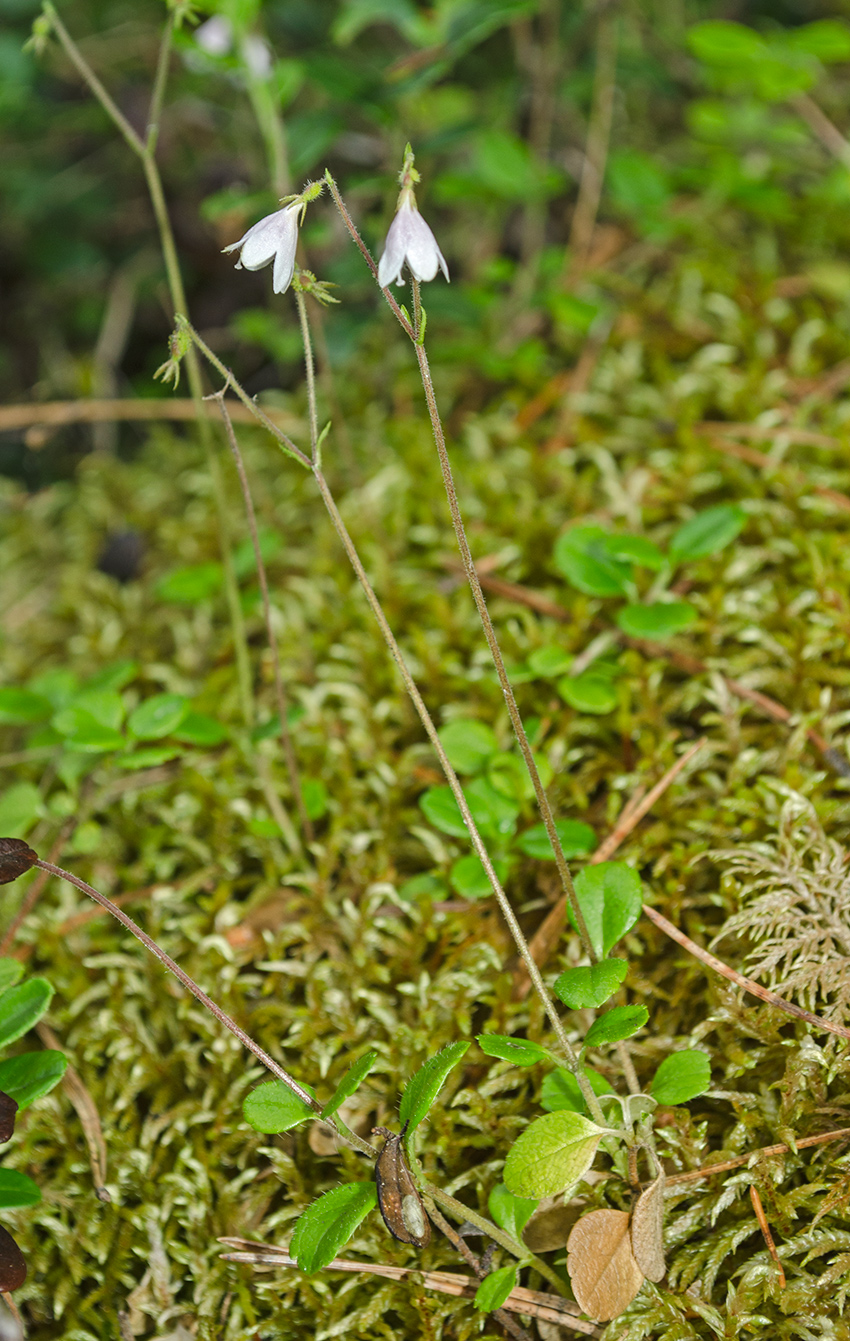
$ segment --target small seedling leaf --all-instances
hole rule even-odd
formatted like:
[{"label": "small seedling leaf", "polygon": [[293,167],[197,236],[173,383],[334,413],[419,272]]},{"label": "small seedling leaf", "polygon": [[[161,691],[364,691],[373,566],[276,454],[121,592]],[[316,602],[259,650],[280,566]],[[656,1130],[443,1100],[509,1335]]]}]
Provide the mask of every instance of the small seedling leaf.
[{"label": "small seedling leaf", "polygon": [[290,1253],[296,1260],[300,1269],[307,1274],[311,1274],[327,1266],[350,1238],[359,1224],[377,1204],[377,1190],[372,1180],[344,1185],[331,1190],[309,1206],[297,1220],[290,1244]]},{"label": "small seedling leaf", "polygon": [[179,568],[166,575],[156,585],[156,594],[165,601],[187,604],[196,604],[212,596],[221,590],[223,582],[223,568],[219,562],[211,562]]},{"label": "small seedling leaf", "polygon": [[[482,863],[476,854],[472,853],[458,859],[452,866],[450,872],[450,880],[452,887],[461,897],[472,900],[490,896],[494,892],[491,883]],[[502,859],[494,859],[493,866],[500,883],[504,885],[508,872],[508,863]]]},{"label": "small seedling leaf", "polygon": [[288,1130],[309,1118],[317,1116],[316,1110],[306,1104],[281,1080],[273,1080],[262,1084],[248,1094],[243,1101],[243,1117],[257,1131],[268,1134],[275,1134]]},{"label": "small seedling leaf", "polygon": [[19,725],[27,725],[44,720],[52,714],[52,705],[48,699],[29,690],[12,687],[0,688],[0,724]]},{"label": "small seedling leaf", "polygon": [[326,1103],[319,1116],[323,1119],[327,1119],[337,1112],[342,1103],[354,1094],[363,1080],[372,1068],[378,1056],[377,1051],[369,1051],[350,1067],[338,1084],[330,1100]]},{"label": "small seedling leaf", "polygon": [[399,1113],[401,1124],[407,1124],[408,1132],[412,1132],[424,1118],[451,1070],[462,1058],[470,1046],[469,1042],[459,1041],[445,1047],[421,1067],[408,1081],[401,1099]]},{"label": "small seedling leaf", "polygon": [[602,960],[594,965],[570,969],[561,974],[554,984],[553,990],[558,998],[571,1009],[599,1007],[614,995],[624,980],[628,970],[628,961],[618,958]]},{"label": "small seedling leaf", "polygon": [[483,1034],[476,1036],[480,1047],[486,1055],[504,1060],[521,1067],[531,1066],[543,1061],[551,1061],[550,1055],[546,1049],[533,1041],[507,1036],[492,1034]]},{"label": "small seedling leaf", "polygon": [[41,1193],[36,1183],[26,1175],[17,1171],[5,1168],[0,1168],[0,1209],[9,1209],[37,1205],[41,1199]]},{"label": "small seedling leaf", "polygon": [[697,1049],[684,1049],[669,1056],[660,1064],[650,1087],[650,1093],[659,1104],[668,1105],[683,1104],[705,1092],[710,1087],[710,1061],[705,1053]]},{"label": "small seedling leaf", "polygon": [[613,557],[607,549],[608,533],[596,526],[575,526],[560,536],[554,548],[554,564],[573,586],[586,594],[603,597],[621,595],[625,593],[632,574],[631,564]]},{"label": "small seedling leaf", "polygon": [[[577,1081],[570,1071],[559,1067],[552,1071],[544,1078],[541,1089],[541,1106],[549,1112],[570,1111],[586,1113],[587,1107],[582,1093]],[[615,1093],[607,1080],[592,1068],[584,1066],[583,1070],[593,1091],[597,1096]]]},{"label": "small seedling leaf", "polygon": [[440,740],[452,766],[458,773],[471,774],[479,772],[499,747],[491,727],[482,722],[468,719],[455,719],[447,724],[439,733]]},{"label": "small seedling leaf", "polygon": [[426,817],[439,831],[455,837],[468,837],[468,831],[455,798],[448,786],[436,786],[428,789],[419,800],[420,807]]},{"label": "small seedling leaf", "polygon": [[[592,828],[583,822],[571,820],[555,820],[555,827],[565,858],[569,859],[585,855],[593,851],[596,845],[596,837]],[[539,860],[554,861],[555,855],[545,827],[542,823],[536,825],[522,833],[516,841],[516,846],[526,855]]]},{"label": "small seedling leaf", "polygon": [[748,516],[740,506],[728,504],[723,504],[699,512],[678,528],[671,539],[669,548],[671,557],[676,563],[680,563],[701,558],[719,552],[742,531]]},{"label": "small seedling leaf", "polygon": [[53,988],[46,979],[35,977],[9,988],[0,995],[0,1048],[6,1047],[31,1029],[46,1012],[53,994]]},{"label": "small seedling leaf", "polygon": [[584,868],[575,879],[575,890],[596,955],[603,960],[614,945],[637,921],[641,911],[641,885],[637,874],[623,862],[604,862]]},{"label": "small seedling leaf", "polygon": [[674,601],[645,604],[633,604],[624,606],[617,612],[616,621],[619,628],[627,635],[634,638],[662,641],[689,627],[697,617],[697,609],[687,601]]},{"label": "small seedling leaf", "polygon": [[633,1004],[613,1008],[597,1018],[591,1026],[584,1040],[584,1047],[595,1047],[601,1044],[618,1042],[630,1037],[643,1027],[648,1021],[649,1013],[645,1005]]},{"label": "small seedling leaf", "polygon": [[595,1321],[607,1321],[619,1316],[637,1295],[643,1283],[643,1275],[633,1255],[629,1232],[629,1215],[624,1211],[606,1209],[592,1211],[580,1219],[573,1228],[567,1242],[568,1260],[567,1265],[574,1294],[582,1310]]},{"label": "small seedling leaf", "polygon": [[44,811],[40,793],[37,787],[29,782],[20,782],[11,785],[0,796],[0,832],[15,838],[22,838]]},{"label": "small seedling leaf", "polygon": [[509,1152],[504,1168],[504,1182],[509,1191],[518,1197],[539,1198],[559,1193],[576,1183],[592,1164],[599,1142],[606,1131],[579,1113],[567,1111],[559,1111],[546,1114],[532,1122],[521,1134]]},{"label": "small seedling leaf", "polygon": [[187,699],[177,694],[162,693],[145,700],[131,713],[127,726],[134,737],[144,740],[155,740],[169,735],[181,725],[189,713],[189,704]]},{"label": "small seedling leaf", "polygon": [[202,713],[190,712],[183,719],[180,724],[172,733],[179,742],[205,748],[213,747],[220,744],[227,739],[228,733],[226,728],[214,718]]},{"label": "small seedling leaf", "polygon": [[617,691],[609,677],[590,670],[575,677],[565,676],[558,681],[557,690],[566,703],[577,711],[597,715],[603,715],[612,711],[617,705]]},{"label": "small seedling leaf", "polygon": [[483,1312],[491,1312],[500,1308],[513,1290],[517,1281],[517,1265],[509,1265],[489,1273],[481,1283],[477,1290],[474,1301],[475,1307]]},{"label": "small seedling leaf", "polygon": [[632,1212],[631,1231],[632,1250],[636,1262],[644,1276],[655,1283],[660,1282],[666,1271],[663,1241],[664,1196],[665,1177],[663,1171],[640,1195]]},{"label": "small seedling leaf", "polygon": [[539,1204],[538,1199],[520,1198],[511,1193],[504,1184],[500,1183],[493,1188],[488,1199],[488,1207],[489,1213],[495,1224],[520,1242],[523,1230]]},{"label": "small seedling leaf", "polygon": [[662,551],[650,540],[642,536],[623,534],[612,534],[607,537],[605,547],[608,553],[615,559],[626,560],[654,571],[658,571],[665,565],[665,557]]},{"label": "small seedling leaf", "polygon": [[68,1059],[60,1052],[53,1049],[26,1053],[0,1061],[0,1089],[13,1098],[21,1110],[52,1089],[61,1079],[66,1069]]}]

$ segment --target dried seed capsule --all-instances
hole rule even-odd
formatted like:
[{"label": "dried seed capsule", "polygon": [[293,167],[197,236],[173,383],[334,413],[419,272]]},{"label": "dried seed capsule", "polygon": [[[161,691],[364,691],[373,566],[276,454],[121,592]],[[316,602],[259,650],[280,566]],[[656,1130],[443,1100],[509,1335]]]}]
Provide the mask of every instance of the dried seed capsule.
[{"label": "dried seed capsule", "polygon": [[375,1172],[379,1209],[389,1231],[397,1240],[423,1248],[430,1242],[431,1230],[424,1206],[407,1164],[403,1149],[403,1133],[397,1135],[384,1128],[374,1128],[373,1132],[384,1137],[385,1142],[376,1161]]},{"label": "dried seed capsule", "polygon": [[2,837],[0,841],[0,884],[11,882],[29,869],[38,859],[37,853],[32,850],[22,839]]},{"label": "dried seed capsule", "polygon": [[0,1091],[0,1143],[4,1143],[10,1140],[13,1134],[18,1105],[16,1101],[4,1092]]}]

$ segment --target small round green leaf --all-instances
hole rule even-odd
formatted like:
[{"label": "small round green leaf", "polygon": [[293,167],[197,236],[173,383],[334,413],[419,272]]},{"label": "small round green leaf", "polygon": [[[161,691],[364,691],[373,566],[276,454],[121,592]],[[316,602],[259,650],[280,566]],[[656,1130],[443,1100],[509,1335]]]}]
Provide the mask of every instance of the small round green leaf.
[{"label": "small round green leaf", "polygon": [[520,1198],[513,1195],[501,1182],[493,1188],[488,1198],[488,1210],[493,1221],[501,1228],[520,1241],[523,1229],[539,1204],[537,1199]]},{"label": "small round green leaf", "polygon": [[719,552],[741,532],[747,520],[747,514],[737,505],[724,504],[707,509],[696,514],[677,529],[670,542],[670,556],[676,563],[680,563],[701,558]]},{"label": "small round green leaf", "polygon": [[331,1190],[309,1206],[297,1220],[290,1244],[290,1253],[296,1260],[300,1269],[307,1274],[311,1274],[329,1265],[339,1250],[348,1242],[358,1225],[377,1204],[377,1193],[374,1181],[346,1184]]},{"label": "small round green leaf", "polygon": [[471,1044],[459,1041],[445,1047],[421,1067],[408,1081],[401,1099],[399,1114],[402,1125],[407,1123],[409,1132],[413,1131],[424,1118],[451,1070],[462,1058]]},{"label": "small round green leaf", "polygon": [[227,739],[228,733],[226,728],[214,718],[201,713],[189,712],[183,719],[178,727],[172,733],[179,742],[203,747],[214,747]]},{"label": "small round green leaf", "polygon": [[47,1010],[54,990],[45,978],[33,977],[0,993],[0,1048],[6,1047],[31,1029]]},{"label": "small round green leaf", "polygon": [[577,1112],[559,1111],[546,1114],[532,1122],[521,1134],[509,1152],[504,1168],[504,1184],[515,1196],[541,1198],[559,1193],[576,1183],[592,1164],[599,1142],[606,1131]]},{"label": "small round green leaf", "polygon": [[[596,837],[592,828],[585,823],[573,820],[555,820],[555,826],[565,858],[569,859],[591,853],[596,846]],[[555,857],[545,826],[541,823],[534,826],[520,834],[516,841],[516,846],[526,855],[539,860],[554,861]]]},{"label": "small round green leaf", "polygon": [[696,1049],[684,1049],[669,1056],[660,1064],[650,1087],[650,1094],[661,1105],[675,1105],[685,1103],[703,1093],[710,1087],[711,1079],[710,1061],[705,1053]]},{"label": "small round green leaf", "polygon": [[319,778],[305,778],[302,782],[302,795],[306,812],[310,820],[320,820],[328,811],[329,795],[325,783]]},{"label": "small round green leaf", "polygon": [[120,731],[97,720],[90,712],[75,703],[60,710],[53,718],[52,724],[57,731],[65,737],[65,745],[67,749],[84,753],[98,753],[116,750],[124,747],[126,743]]},{"label": "small round green leaf", "polygon": [[4,1167],[0,1169],[0,1209],[9,1209],[32,1206],[38,1204],[41,1200],[41,1193],[36,1183],[25,1174]]},{"label": "small round green leaf", "polygon": [[222,565],[216,561],[175,569],[156,584],[156,594],[166,601],[185,604],[196,604],[214,595],[221,590],[223,579]]},{"label": "small round green leaf", "polygon": [[616,992],[625,978],[628,968],[627,961],[617,958],[603,960],[594,965],[570,969],[561,974],[554,984],[553,990],[560,1000],[571,1009],[576,1009],[601,1006]]},{"label": "small round green leaf", "polygon": [[612,711],[617,705],[618,698],[616,689],[610,678],[590,670],[575,677],[565,676],[558,681],[557,690],[566,703],[577,711],[597,715],[603,715]]},{"label": "small round green leaf", "polygon": [[595,952],[603,960],[616,943],[638,920],[642,908],[641,884],[637,874],[624,862],[605,862],[583,868],[575,880],[575,890]]},{"label": "small round green leaf", "polygon": [[[473,853],[458,859],[452,866],[450,873],[451,886],[460,897],[472,900],[489,897],[493,892],[492,886],[482,863],[478,856]],[[508,872],[508,863],[502,859],[493,860],[493,866],[500,883],[504,885]]]},{"label": "small round green leaf", "polygon": [[248,1094],[243,1101],[243,1117],[257,1131],[269,1134],[276,1134],[287,1130],[316,1115],[316,1110],[306,1104],[281,1080],[273,1080],[262,1084]]},{"label": "small round green leaf", "polygon": [[132,771],[156,767],[179,757],[183,752],[178,748],[171,746],[149,747],[117,757],[115,763],[123,770]]},{"label": "small round green leaf", "polygon": [[606,549],[608,534],[599,527],[579,525],[572,528],[558,538],[553,555],[555,565],[573,586],[584,593],[600,597],[624,595],[632,575],[631,564],[613,557]]},{"label": "small round green leaf", "polygon": [[67,1065],[67,1058],[60,1052],[53,1049],[26,1053],[0,1061],[0,1090],[15,1100],[19,1109],[23,1109],[50,1090],[61,1080]]},{"label": "small round green leaf", "polygon": [[547,645],[537,649],[529,656],[528,661],[529,668],[537,675],[544,677],[552,677],[562,674],[568,670],[573,660],[573,656],[562,648],[555,645]]},{"label": "small round green leaf", "polygon": [[162,693],[145,700],[131,713],[128,723],[129,730],[137,739],[148,740],[159,739],[170,734],[180,726],[189,713],[189,704],[187,699],[178,694]]},{"label": "small round green leaf", "polygon": [[552,1060],[548,1050],[533,1041],[507,1036],[492,1034],[483,1034],[476,1036],[478,1044],[486,1055],[504,1060],[516,1065],[525,1067],[534,1065],[540,1062]]},{"label": "small round green leaf", "polygon": [[431,787],[420,797],[419,805],[427,819],[441,832],[457,837],[467,837],[468,832],[453,794],[448,786]]},{"label": "small round green leaf", "polygon": [[689,627],[697,617],[697,610],[688,602],[680,601],[626,605],[617,612],[616,621],[619,628],[630,637],[664,640]]},{"label": "small round green leaf", "polygon": [[488,725],[473,719],[454,719],[439,731],[440,740],[452,766],[457,772],[472,774],[479,772],[484,766],[491,755],[499,748],[494,733]]},{"label": "small round green leaf", "polygon": [[613,534],[608,536],[605,545],[607,552],[614,558],[631,562],[654,571],[660,570],[665,565],[665,557],[661,550],[650,540],[642,536],[623,534]]},{"label": "small round green leaf", "polygon": [[503,1267],[489,1273],[481,1283],[476,1292],[474,1303],[475,1308],[483,1312],[491,1312],[500,1308],[511,1293],[517,1282],[517,1264]]},{"label": "small round green leaf", "polygon": [[598,1017],[591,1026],[584,1040],[584,1047],[595,1047],[601,1044],[618,1042],[632,1036],[647,1023],[649,1016],[648,1010],[644,1005],[634,1004],[615,1007]]},{"label": "small round green leaf", "polygon": [[44,720],[51,715],[52,705],[48,699],[29,690],[13,687],[0,688],[0,724],[17,725],[27,725]]}]

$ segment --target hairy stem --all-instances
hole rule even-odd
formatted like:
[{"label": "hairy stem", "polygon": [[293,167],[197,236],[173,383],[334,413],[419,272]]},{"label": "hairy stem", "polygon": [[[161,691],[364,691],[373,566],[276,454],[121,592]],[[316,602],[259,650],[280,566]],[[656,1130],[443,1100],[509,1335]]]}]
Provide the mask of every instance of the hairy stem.
[{"label": "hairy stem", "polygon": [[481,622],[513,728],[534,789],[536,800],[553,850],[560,879],[585,952],[593,964],[599,960],[590,938],[556,829],[554,817],[518,707],[467,539],[424,343],[419,338],[421,323],[421,304],[419,282],[412,277],[414,304],[414,334],[413,343],[422,381],[453,525],[464,570]]}]

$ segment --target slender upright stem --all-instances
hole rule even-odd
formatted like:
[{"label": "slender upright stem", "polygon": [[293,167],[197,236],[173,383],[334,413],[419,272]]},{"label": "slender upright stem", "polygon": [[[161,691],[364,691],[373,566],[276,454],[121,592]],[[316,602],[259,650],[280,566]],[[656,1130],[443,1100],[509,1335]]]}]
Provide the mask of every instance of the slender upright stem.
[{"label": "slender upright stem", "polygon": [[518,708],[467,539],[424,344],[418,337],[421,324],[421,306],[419,282],[413,277],[414,315],[414,335],[413,344],[421,376],[453,525],[464,569],[483,628],[514,731],[529,774],[546,831],[552,846],[560,879],[585,951],[594,964],[598,958],[590,938],[556,829],[554,818]]},{"label": "slender upright stem", "polygon": [[285,128],[278,112],[277,103],[272,93],[270,76],[255,75],[248,60],[243,57],[242,67],[249,99],[265,146],[270,181],[277,196],[282,197],[290,191],[290,175]]},{"label": "slender upright stem", "polygon": [[[413,678],[339,511],[321,468],[311,466],[312,471],[328,513],[366,596],[388,648],[399,670],[404,684],[439,760],[469,833],[472,845],[481,862],[533,985],[546,1011],[568,1068],[575,1076],[593,1118],[601,1126],[607,1125],[600,1105],[570,1044],[560,1018],[507,897],[502,887],[468,805],[459,780],[449,761],[432,718]],[[306,457],[242,392],[239,398],[249,405],[288,454],[307,464]],[[236,389],[237,385],[229,371],[213,356],[214,364]],[[207,348],[189,324],[184,327],[205,354]]]},{"label": "slender upright stem", "polygon": [[291,789],[299,815],[303,832],[308,841],[312,843],[314,836],[312,824],[306,810],[301,787],[300,775],[288,721],[288,700],[282,676],[278,642],[273,625],[266,569],[262,556],[255,511],[249,481],[233,424],[225,404],[226,387],[214,395],[223,418],[225,429],[240,481],[248,524],[254,551],[263,605],[267,636],[272,660],[275,687],[280,723],[280,736]]},{"label": "slender upright stem", "polygon": [[[172,18],[168,19],[160,49],[150,112],[147,140],[143,141],[121,112],[71,37],[49,0],[44,11],[70,60],[133,151],[141,161],[156,221],[174,316],[189,312],[161,178],[155,158],[156,143],[167,74],[173,28]],[[187,371],[191,394],[195,405],[198,430],[212,481],[227,602],[233,638],[242,713],[247,726],[253,722],[253,701],[250,666],[244,622],[230,548],[226,498],[220,467],[211,439],[210,428],[203,410],[203,390],[200,363],[193,347],[187,355]]]},{"label": "slender upright stem", "polygon": [[312,459],[314,466],[318,464],[317,456],[318,448],[318,421],[314,362],[310,329],[304,294],[296,290],[295,294],[303,343],[308,401]]}]

